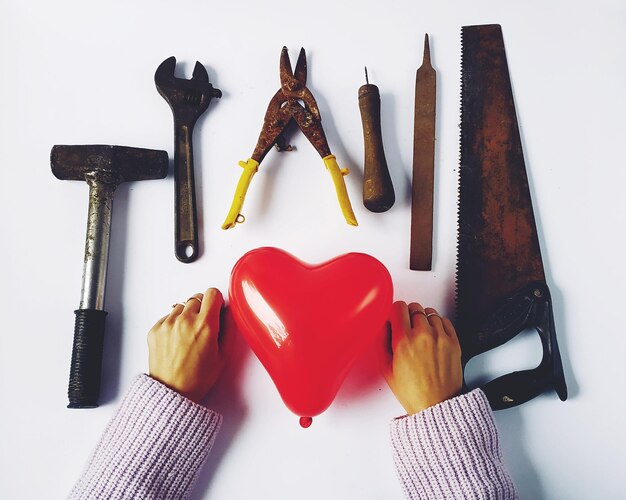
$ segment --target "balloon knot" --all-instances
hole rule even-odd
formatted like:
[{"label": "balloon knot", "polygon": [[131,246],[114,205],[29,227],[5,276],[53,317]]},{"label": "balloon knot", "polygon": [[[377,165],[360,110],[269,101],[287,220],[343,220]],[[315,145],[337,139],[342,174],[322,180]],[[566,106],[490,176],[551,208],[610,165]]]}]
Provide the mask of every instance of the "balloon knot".
[{"label": "balloon knot", "polygon": [[313,421],[313,418],[311,417],[300,417],[299,422],[302,428],[306,428],[310,427]]}]

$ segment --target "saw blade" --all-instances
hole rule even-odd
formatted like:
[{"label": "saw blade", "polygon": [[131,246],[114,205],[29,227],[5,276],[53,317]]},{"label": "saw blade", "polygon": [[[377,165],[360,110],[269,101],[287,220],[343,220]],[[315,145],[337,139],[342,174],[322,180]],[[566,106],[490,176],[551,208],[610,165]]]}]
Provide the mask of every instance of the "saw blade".
[{"label": "saw blade", "polygon": [[494,312],[502,301],[531,282],[545,282],[545,278],[509,74],[500,25],[462,27],[461,135],[460,152],[457,270],[456,293],[456,321],[465,359],[507,342],[508,338],[482,338],[478,333],[480,325]]}]

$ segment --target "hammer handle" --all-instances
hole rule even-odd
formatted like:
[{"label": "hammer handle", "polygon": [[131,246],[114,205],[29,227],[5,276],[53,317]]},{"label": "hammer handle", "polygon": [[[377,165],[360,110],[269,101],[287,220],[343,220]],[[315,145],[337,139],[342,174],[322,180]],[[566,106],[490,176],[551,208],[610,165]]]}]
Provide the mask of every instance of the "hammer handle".
[{"label": "hammer handle", "polygon": [[100,388],[105,319],[107,312],[94,309],[80,309],[75,311],[75,326],[68,393],[69,401],[68,408],[97,408]]},{"label": "hammer handle", "polygon": [[368,84],[360,87],[358,92],[360,109],[364,136],[365,152],[363,191],[363,204],[369,210],[376,213],[384,212],[390,209],[395,201],[395,195],[384,152],[382,138],[380,109],[381,105],[379,90],[377,86],[372,84]]},{"label": "hammer handle", "polygon": [[193,127],[186,124],[178,124],[176,128],[174,169],[175,187],[175,253],[178,260],[182,262],[187,263],[195,261],[199,254],[198,239],[197,214],[195,191],[193,152],[192,138]]}]

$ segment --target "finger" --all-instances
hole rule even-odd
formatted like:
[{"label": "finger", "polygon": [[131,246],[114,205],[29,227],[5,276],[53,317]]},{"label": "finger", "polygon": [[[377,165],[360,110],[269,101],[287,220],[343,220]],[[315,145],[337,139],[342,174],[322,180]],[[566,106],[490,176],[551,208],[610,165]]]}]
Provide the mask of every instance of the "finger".
[{"label": "finger", "polygon": [[402,301],[398,301],[393,304],[390,321],[391,325],[391,337],[392,352],[396,352],[397,345],[407,334],[410,330],[411,326],[408,308],[406,303]]},{"label": "finger", "polygon": [[185,304],[184,309],[185,313],[189,312],[197,314],[200,312],[201,306],[203,302],[203,293],[197,293],[188,298]]},{"label": "finger", "polygon": [[219,350],[222,355],[227,355],[224,349],[228,350],[232,345],[230,342],[233,336],[226,334],[225,322],[228,320],[224,306],[224,302],[221,293],[216,289],[208,289],[205,293],[201,311],[198,317],[207,327],[204,331],[208,334],[207,340]]},{"label": "finger", "polygon": [[220,350],[225,357],[228,357],[232,352],[234,348],[234,339],[239,333],[238,328],[233,316],[232,311],[229,307],[224,307],[220,316],[220,330],[217,338]]},{"label": "finger", "polygon": [[168,314],[159,319],[153,326],[151,329],[152,330],[159,327],[163,324],[165,320],[169,318],[169,312]]},{"label": "finger", "polygon": [[222,308],[220,330],[218,341],[219,358],[224,370],[228,370],[228,374],[231,379],[234,375],[239,372],[242,363],[250,349],[237,325],[231,308],[227,304]]},{"label": "finger", "polygon": [[177,303],[172,306],[172,309],[166,319],[166,320],[170,319],[171,320],[175,319],[183,312],[185,305],[181,303]]},{"label": "finger", "polygon": [[426,313],[420,303],[411,303],[408,305],[408,309],[412,327],[412,330],[425,328],[429,327],[429,323],[426,317]]},{"label": "finger", "polygon": [[386,380],[390,379],[392,372],[393,361],[392,340],[391,324],[388,321],[381,330],[378,336],[378,344],[376,349],[377,353],[377,356],[382,373]]},{"label": "finger", "polygon": [[442,322],[442,318],[434,308],[426,308],[425,310],[427,319],[434,332],[438,335],[446,336],[446,333]]},{"label": "finger", "polygon": [[455,329],[452,323],[448,318],[444,317],[442,320],[443,325],[445,333],[451,338],[457,341],[458,343],[458,337]]},{"label": "finger", "polygon": [[218,289],[214,288],[210,288],[206,290],[200,311],[200,315],[206,318],[215,317],[219,321],[220,312],[224,303],[223,297],[221,293]]}]

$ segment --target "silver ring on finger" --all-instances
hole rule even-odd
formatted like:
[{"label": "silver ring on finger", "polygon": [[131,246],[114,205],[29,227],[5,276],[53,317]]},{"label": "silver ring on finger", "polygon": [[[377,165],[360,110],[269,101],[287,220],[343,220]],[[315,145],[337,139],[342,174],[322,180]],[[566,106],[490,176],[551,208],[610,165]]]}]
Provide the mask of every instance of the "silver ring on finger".
[{"label": "silver ring on finger", "polygon": [[442,319],[440,315],[439,314],[435,312],[433,312],[426,314],[426,317],[429,318],[432,316],[435,316],[439,318],[440,319]]},{"label": "silver ring on finger", "polygon": [[194,296],[193,296],[186,300],[188,301],[185,302],[188,302],[193,299],[198,301],[201,305],[202,303],[202,299],[198,297]]}]

